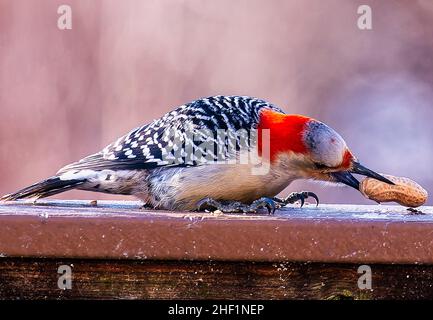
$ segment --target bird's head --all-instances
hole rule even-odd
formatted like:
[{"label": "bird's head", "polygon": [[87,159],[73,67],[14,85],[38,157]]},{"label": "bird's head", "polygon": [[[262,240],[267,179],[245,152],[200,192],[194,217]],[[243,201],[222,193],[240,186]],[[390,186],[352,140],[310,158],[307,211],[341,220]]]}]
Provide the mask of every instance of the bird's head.
[{"label": "bird's head", "polygon": [[359,162],[350,150],[342,137],[334,130],[325,124],[312,118],[298,115],[289,115],[281,114],[270,111],[262,112],[261,119],[259,128],[263,129],[268,128],[270,131],[270,150],[271,162],[279,162],[286,166],[289,171],[296,172],[296,177],[301,178],[340,183],[344,184],[359,190],[359,182],[352,174],[358,174],[373,178],[390,184],[394,184],[392,182],[381,175],[363,166]]}]

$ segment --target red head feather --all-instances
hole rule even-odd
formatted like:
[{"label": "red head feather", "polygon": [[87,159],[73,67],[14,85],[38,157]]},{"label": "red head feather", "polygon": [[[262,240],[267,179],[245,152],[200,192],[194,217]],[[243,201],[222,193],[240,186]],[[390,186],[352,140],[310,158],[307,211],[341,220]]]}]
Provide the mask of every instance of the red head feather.
[{"label": "red head feather", "polygon": [[346,168],[346,169],[350,168],[352,163],[354,159],[354,157],[351,152],[347,149],[344,154],[343,159],[341,166],[342,168]]},{"label": "red head feather", "polygon": [[270,153],[271,161],[275,160],[275,159],[280,152],[292,151],[298,153],[307,154],[307,149],[302,138],[306,124],[311,118],[299,115],[288,115],[269,110],[263,110],[261,113],[258,128],[258,147],[259,155],[262,155],[262,129],[270,129]]}]

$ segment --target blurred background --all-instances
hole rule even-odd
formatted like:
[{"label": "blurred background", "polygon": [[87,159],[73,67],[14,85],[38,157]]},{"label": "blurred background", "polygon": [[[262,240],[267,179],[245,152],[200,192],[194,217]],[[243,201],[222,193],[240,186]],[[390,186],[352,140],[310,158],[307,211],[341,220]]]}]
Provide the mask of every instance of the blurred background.
[{"label": "blurred background", "polygon": [[[54,174],[60,167],[97,151],[131,129],[158,117],[177,106],[201,97],[220,94],[256,96],[278,105],[289,113],[298,113],[314,117],[328,124],[339,132],[363,164],[376,171],[412,178],[433,193],[433,0],[406,1],[298,0],[125,0],[70,0],[66,3],[72,7],[72,30],[58,30],[57,25],[57,9],[64,1],[0,0],[0,194],[8,193]],[[331,187],[311,182],[300,181],[291,185],[284,193],[306,189],[316,192],[324,203],[371,203],[353,189]],[[373,13],[373,30],[360,30],[357,26],[357,7],[362,4],[370,5]],[[77,191],[60,194],[57,198],[100,199],[129,199],[124,197]],[[427,204],[433,204],[431,196]]]}]

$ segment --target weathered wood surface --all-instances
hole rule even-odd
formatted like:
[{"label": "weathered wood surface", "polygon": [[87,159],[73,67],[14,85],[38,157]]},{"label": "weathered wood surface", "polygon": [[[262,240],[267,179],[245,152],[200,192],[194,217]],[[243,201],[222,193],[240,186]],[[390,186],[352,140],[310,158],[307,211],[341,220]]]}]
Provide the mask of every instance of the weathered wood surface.
[{"label": "weathered wood surface", "polygon": [[[90,299],[332,299],[433,298],[433,207],[422,207],[423,215],[415,215],[398,206],[336,206],[328,205],[284,208],[272,216],[265,214],[244,215],[240,214],[184,213],[143,210],[137,202],[98,202],[96,207],[85,201],[44,201],[34,205],[24,202],[0,204],[0,299]],[[70,265],[72,269],[72,290],[62,290],[57,287],[59,265]],[[372,290],[358,289],[358,267],[362,264],[370,265],[372,272]]]},{"label": "weathered wood surface", "polygon": [[142,210],[137,202],[99,202],[97,208],[87,202],[71,201],[41,201],[37,206],[26,203],[9,203],[0,205],[0,252],[1,256],[16,257],[93,258],[116,259],[191,260],[272,261],[301,261],[371,263],[416,263],[433,264],[433,207],[422,207],[423,215],[415,215],[398,206],[334,206],[328,205],[299,207],[289,207],[278,211],[272,216],[265,214],[241,215],[217,215],[209,213],[184,213]]},{"label": "weathered wood surface", "polygon": [[[69,260],[4,258],[0,260],[0,298],[17,299],[433,299],[433,266],[407,265],[370,265],[372,272],[372,290],[358,288],[357,282],[360,275],[357,271],[358,265],[349,264],[296,263],[290,262],[268,263],[270,262],[172,261],[104,260]],[[58,277],[57,268],[63,264],[72,265],[72,289],[60,290],[57,285]]]}]

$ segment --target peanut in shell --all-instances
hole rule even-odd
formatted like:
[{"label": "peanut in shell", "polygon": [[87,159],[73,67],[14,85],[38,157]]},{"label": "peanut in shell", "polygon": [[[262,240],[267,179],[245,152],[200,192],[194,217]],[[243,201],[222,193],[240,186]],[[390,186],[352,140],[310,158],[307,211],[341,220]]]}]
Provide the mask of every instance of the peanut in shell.
[{"label": "peanut in shell", "polygon": [[372,178],[366,178],[360,182],[360,192],[366,197],[377,202],[396,202],[403,206],[410,207],[417,207],[422,205],[426,202],[428,195],[427,191],[414,181],[408,178],[382,174],[385,177],[396,184],[394,186]]}]

